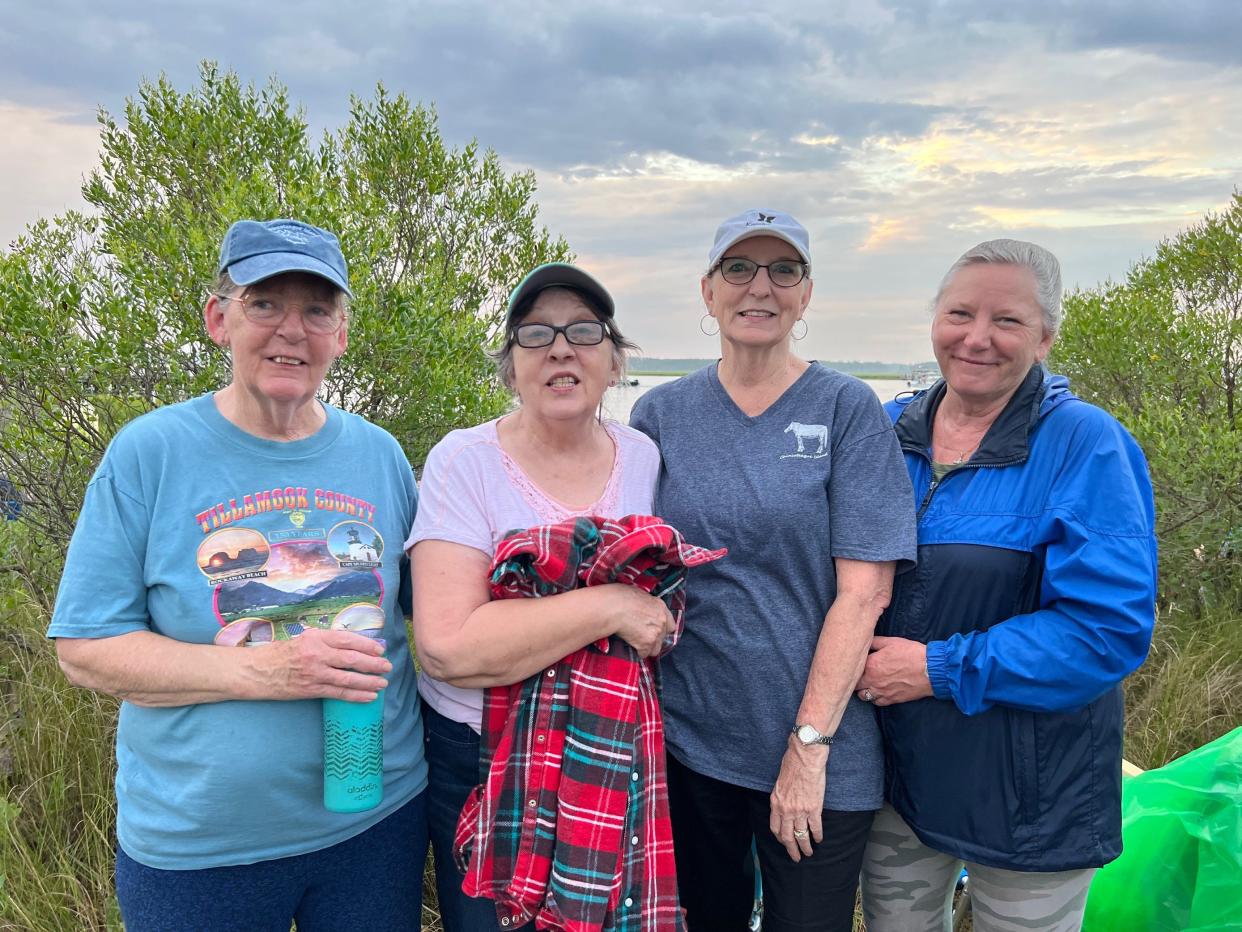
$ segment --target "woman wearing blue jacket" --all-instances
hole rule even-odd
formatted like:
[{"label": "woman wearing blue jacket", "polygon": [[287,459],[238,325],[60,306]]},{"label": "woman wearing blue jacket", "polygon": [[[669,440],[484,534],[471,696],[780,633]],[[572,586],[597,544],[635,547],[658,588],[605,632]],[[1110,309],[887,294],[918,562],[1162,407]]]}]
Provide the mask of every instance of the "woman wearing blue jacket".
[{"label": "woman wearing blue jacket", "polygon": [[1143,453],[1111,415],[1073,396],[1064,377],[1049,375],[1042,364],[1061,322],[1060,266],[1053,254],[1031,243],[996,239],[970,249],[948,270],[935,300],[931,341],[944,378],[926,392],[888,405],[916,492],[919,548],[918,568],[898,578],[857,692],[878,708],[886,754],[885,805],[873,825],[863,869],[863,898],[869,932],[944,929],[955,883],[964,863],[971,875],[975,930],[1078,930],[1092,874],[1121,851],[1120,794],[1123,717],[1120,683],[1147,656],[1154,618],[1156,554],[1152,492]]}]

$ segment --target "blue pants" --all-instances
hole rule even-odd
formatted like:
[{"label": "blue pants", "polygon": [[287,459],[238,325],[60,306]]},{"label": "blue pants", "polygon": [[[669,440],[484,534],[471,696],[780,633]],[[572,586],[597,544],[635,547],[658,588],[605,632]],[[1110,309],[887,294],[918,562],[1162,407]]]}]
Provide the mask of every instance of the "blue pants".
[{"label": "blue pants", "polygon": [[174,929],[184,932],[288,932],[294,919],[300,932],[332,932],[361,929],[371,932],[416,932],[421,928],[422,878],[427,846],[426,791],[361,834],[319,851],[244,865],[188,870],[164,870],[141,865],[117,848],[116,889],[127,932],[164,932]]},{"label": "blue pants", "polygon": [[[453,721],[440,714],[424,701],[422,706],[426,757],[429,769],[428,800],[428,818],[435,863],[437,896],[445,932],[518,932],[514,929],[501,930],[493,901],[489,899],[468,897],[462,891],[463,876],[456,868],[452,852],[458,818],[468,795],[479,782],[480,739],[468,725]],[[533,923],[520,929],[533,929]]]}]

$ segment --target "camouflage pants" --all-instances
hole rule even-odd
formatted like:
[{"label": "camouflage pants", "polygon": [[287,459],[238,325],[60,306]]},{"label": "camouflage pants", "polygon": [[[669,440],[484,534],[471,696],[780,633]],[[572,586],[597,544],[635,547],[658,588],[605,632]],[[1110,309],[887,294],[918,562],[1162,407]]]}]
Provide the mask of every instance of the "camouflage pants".
[{"label": "camouflage pants", "polygon": [[886,805],[876,815],[866,847],[861,878],[867,932],[950,932],[953,891],[964,865],[968,873],[973,912],[973,927],[976,932],[1077,932],[1081,926],[1088,890],[1095,868],[1054,872],[1021,872],[977,865],[939,852],[924,845],[890,805]]}]

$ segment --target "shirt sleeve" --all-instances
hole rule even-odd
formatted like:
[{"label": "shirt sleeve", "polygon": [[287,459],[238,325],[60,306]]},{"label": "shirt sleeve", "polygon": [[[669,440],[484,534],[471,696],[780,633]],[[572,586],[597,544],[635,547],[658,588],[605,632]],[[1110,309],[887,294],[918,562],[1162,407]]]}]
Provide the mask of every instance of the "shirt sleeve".
[{"label": "shirt sleeve", "polygon": [[101,638],[150,629],[144,564],[150,521],[145,502],[118,487],[111,469],[112,459],[107,456],[88,487],[68,551],[47,637]]},{"label": "shirt sleeve", "polygon": [[848,412],[838,412],[844,426],[834,443],[832,464],[828,482],[831,528],[831,548],[833,557],[871,562],[897,561],[899,573],[913,566],[917,553],[913,487],[891,422],[870,389],[860,384],[861,392],[842,393],[842,401],[850,405]]},{"label": "shirt sleeve", "polygon": [[1143,662],[1149,649],[1153,628],[1157,572],[1152,489],[1141,449],[1116,421],[1099,411],[1103,425],[1099,430],[1078,430],[1070,440],[1070,456],[1060,470],[1042,523],[1043,567],[1039,610],[1007,619],[992,627],[928,644],[927,671],[936,697],[953,700],[964,714],[976,714],[998,704],[1034,711],[1064,711],[1081,707],[1111,689]]},{"label": "shirt sleeve", "polygon": [[659,451],[649,437],[633,429],[622,427],[612,427],[612,433],[622,465],[622,482],[619,517],[623,514],[641,514],[648,515],[654,513],[654,498],[661,463]]},{"label": "shirt sleeve", "polygon": [[494,549],[491,522],[488,517],[485,497],[487,484],[477,458],[477,449],[473,446],[460,446],[443,441],[429,453],[421,479],[417,511],[410,534],[405,543],[406,551],[422,540],[440,540],[472,547],[490,556]]},{"label": "shirt sleeve", "polygon": [[655,414],[655,406],[652,402],[650,394],[645,394],[637,400],[630,414],[629,426],[641,432],[647,436],[659,446],[658,420]]}]

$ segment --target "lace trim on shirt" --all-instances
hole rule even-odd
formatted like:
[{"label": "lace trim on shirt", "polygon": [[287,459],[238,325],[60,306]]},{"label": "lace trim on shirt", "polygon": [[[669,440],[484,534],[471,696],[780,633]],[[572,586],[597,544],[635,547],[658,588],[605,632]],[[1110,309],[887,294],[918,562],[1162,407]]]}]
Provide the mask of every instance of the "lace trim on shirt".
[{"label": "lace trim on shirt", "polygon": [[599,499],[584,509],[570,509],[549,496],[530,479],[515,460],[500,446],[498,436],[496,442],[502,464],[511,483],[538,516],[541,523],[555,523],[569,518],[594,515],[615,515],[619,501],[624,459],[622,451],[622,441],[612,421],[603,424],[614,446],[614,460],[610,477]]}]

